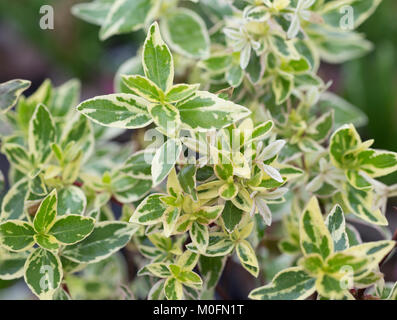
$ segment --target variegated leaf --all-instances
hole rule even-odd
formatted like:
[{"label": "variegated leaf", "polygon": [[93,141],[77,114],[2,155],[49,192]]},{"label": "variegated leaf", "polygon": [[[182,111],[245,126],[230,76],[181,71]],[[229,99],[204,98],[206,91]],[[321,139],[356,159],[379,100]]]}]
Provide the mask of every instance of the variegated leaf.
[{"label": "variegated leaf", "polygon": [[144,180],[152,180],[151,171],[151,166],[156,150],[154,149],[145,149],[147,150],[138,151],[128,158],[124,164],[121,169],[122,172],[127,174],[137,179]]},{"label": "variegated leaf", "polygon": [[169,139],[157,150],[152,162],[151,172],[152,174],[153,187],[156,186],[165,179],[175,165],[176,162],[180,155],[182,150],[182,146],[180,140],[173,139]]},{"label": "variegated leaf", "polygon": [[84,101],[77,106],[77,110],[96,123],[109,127],[131,129],[144,127],[150,124],[152,121],[147,109],[149,103],[144,99],[132,94],[125,94],[121,93],[119,94],[113,94],[95,97]]},{"label": "variegated leaf", "polygon": [[191,226],[189,234],[193,244],[197,247],[198,251],[202,253],[205,253],[209,243],[209,234],[207,226],[201,224],[196,222],[193,222],[192,226]]},{"label": "variegated leaf", "polygon": [[15,79],[16,80],[11,80],[0,84],[0,112],[5,113],[15,105],[18,99],[23,92],[30,87],[31,82],[27,80]]},{"label": "variegated leaf", "polygon": [[47,107],[40,103],[36,108],[30,121],[29,126],[29,130],[28,143],[30,152],[34,155],[36,161],[40,164],[44,163],[48,160],[51,155],[52,151],[51,146],[55,141],[56,130],[54,122],[51,115],[48,110]]},{"label": "variegated leaf", "polygon": [[0,224],[0,242],[1,246],[11,251],[25,251],[34,245],[34,238],[35,231],[32,226],[28,223],[23,221],[17,220],[9,220]]},{"label": "variegated leaf", "polygon": [[[152,0],[116,0],[111,7],[107,14],[100,31],[100,39],[105,40],[114,35],[131,32],[142,28],[152,8],[153,4]],[[102,17],[97,14],[96,17],[95,22],[100,22]]]},{"label": "variegated leaf", "polygon": [[165,18],[161,20],[161,29],[167,42],[173,50],[187,57],[204,59],[208,57],[210,46],[210,40],[206,26],[201,17],[193,11],[183,8],[178,8],[171,11]]},{"label": "variegated leaf", "polygon": [[327,3],[321,11],[322,17],[326,24],[333,26],[331,27],[339,28],[341,24],[341,13],[345,11],[342,9],[348,6],[353,14],[352,20],[354,24],[354,28],[356,28],[360,25],[370,16],[371,16],[381,2],[381,0],[344,0],[342,1],[331,1]]},{"label": "variegated leaf", "polygon": [[93,231],[95,222],[93,218],[88,217],[84,217],[80,215],[70,215],[70,214],[56,220],[55,224],[49,229],[48,233],[56,238],[56,240],[65,245],[70,245],[78,242],[84,239]]},{"label": "variegated leaf", "polygon": [[350,212],[357,216],[365,221],[378,225],[388,225],[388,222],[386,218],[379,209],[372,209],[372,193],[363,190],[359,190],[349,186],[350,185],[345,185],[345,189],[342,193],[342,196]]},{"label": "variegated leaf", "polygon": [[305,299],[315,292],[315,278],[310,277],[305,271],[298,267],[292,267],[284,270],[278,273],[274,278],[271,283],[265,286],[255,289],[249,294],[249,298],[257,300],[301,300]]},{"label": "variegated leaf", "polygon": [[166,99],[168,102],[175,103],[188,98],[194,94],[198,89],[199,88],[199,84],[191,84],[193,85],[185,84],[178,84],[176,85],[175,85],[167,91],[166,95]]},{"label": "variegated leaf", "polygon": [[167,208],[160,199],[164,194],[152,194],[145,198],[136,209],[134,213],[131,217],[130,222],[145,225],[150,225],[155,224],[160,222]]},{"label": "variegated leaf", "polygon": [[34,250],[28,258],[25,264],[25,282],[35,295],[36,295],[41,299],[51,299],[56,289],[60,286],[63,275],[61,260],[51,252],[41,248]]},{"label": "variegated leaf", "polygon": [[29,187],[29,181],[26,179],[22,179],[16,183],[10,188],[6,194],[3,199],[1,208],[0,221],[5,220],[14,219],[18,219],[23,218],[25,205],[25,201],[28,195]]},{"label": "variegated leaf", "polygon": [[83,191],[79,188],[75,186],[69,186],[59,190],[58,192],[57,215],[60,216],[68,214],[76,214],[83,215],[85,212],[87,201],[86,197]]},{"label": "variegated leaf", "polygon": [[46,233],[51,227],[54,223],[57,215],[57,193],[55,188],[41,203],[36,213],[34,218],[33,223],[34,228],[37,233]]},{"label": "variegated leaf", "polygon": [[343,251],[349,247],[349,243],[348,236],[346,232],[346,227],[344,214],[342,209],[339,205],[335,205],[327,217],[325,223],[330,233],[333,240],[334,246],[334,251]]},{"label": "variegated leaf", "polygon": [[155,83],[148,79],[142,76],[138,75],[131,76],[123,76],[123,80],[124,84],[136,94],[141,97],[153,102],[160,102],[164,100],[164,93]]},{"label": "variegated leaf", "polygon": [[0,280],[10,280],[17,279],[23,277],[24,273],[24,265],[28,256],[28,252],[14,252],[3,249],[5,248],[0,248],[0,253],[1,257],[0,264]]},{"label": "variegated leaf", "polygon": [[165,295],[168,300],[182,300],[183,296],[183,288],[181,283],[174,277],[169,277],[166,281],[164,285],[164,291]]},{"label": "variegated leaf", "polygon": [[243,267],[255,277],[257,277],[259,273],[259,267],[257,258],[254,250],[248,241],[244,240],[242,240],[237,243],[236,247],[236,251],[240,261]]},{"label": "variegated leaf", "polygon": [[177,105],[177,107],[180,113],[180,117],[183,128],[190,129],[197,131],[207,131],[211,129],[220,129],[228,125],[246,117],[251,113],[249,110],[244,107],[222,99],[215,95],[204,91],[197,91],[195,95],[188,99],[183,101]]},{"label": "variegated leaf", "polygon": [[63,250],[62,255],[67,258],[75,262],[82,263],[94,263],[105,259],[125,246],[130,240],[132,236],[138,229],[138,225],[123,222],[113,221],[97,223],[90,235],[82,241],[73,245],[67,247]]},{"label": "variegated leaf", "polygon": [[306,254],[317,253],[321,255],[324,259],[328,257],[334,250],[333,241],[330,233],[325,225],[317,199],[314,196],[309,202],[303,212],[301,217],[300,224],[300,242],[302,251]]},{"label": "variegated leaf", "polygon": [[162,39],[157,22],[154,22],[150,27],[144,44],[143,57],[142,63],[146,77],[152,81],[161,89],[166,92],[170,89],[173,83],[174,73],[174,66],[172,54],[167,46]]}]

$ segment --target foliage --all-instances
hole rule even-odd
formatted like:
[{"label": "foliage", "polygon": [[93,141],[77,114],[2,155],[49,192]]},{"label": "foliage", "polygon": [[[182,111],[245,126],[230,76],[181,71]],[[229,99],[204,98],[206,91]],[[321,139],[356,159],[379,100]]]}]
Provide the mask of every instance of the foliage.
[{"label": "foliage", "polygon": [[[99,37],[103,40],[115,35],[144,29],[147,35],[139,55],[123,64],[115,78],[115,93],[93,97],[80,103],[80,83],[75,79],[55,88],[48,79],[29,97],[22,95],[31,82],[17,79],[0,84],[2,140],[1,150],[10,162],[9,182],[11,186],[2,199],[0,221],[0,280],[23,278],[33,293],[43,299],[146,297],[150,299],[189,299],[212,298],[227,259],[233,257],[254,277],[261,278],[267,262],[260,253],[272,225],[282,224],[284,232],[278,243],[280,257],[291,257],[268,284],[254,289],[248,296],[253,299],[305,299],[317,292],[318,299],[356,299],[356,290],[375,288],[375,297],[396,299],[396,288],[385,285],[379,268],[396,244],[385,231],[384,240],[363,243],[351,222],[356,221],[383,230],[388,224],[385,214],[387,199],[396,195],[396,187],[384,185],[376,179],[397,171],[397,153],[371,148],[373,141],[362,141],[355,128],[367,122],[366,116],[355,107],[327,90],[329,86],[317,74],[320,62],[339,63],[364,55],[372,47],[362,34],[341,28],[341,6],[353,8],[352,29],[358,27],[373,13],[380,1],[265,0],[227,1],[96,0],[74,6],[72,12],[80,18],[100,26]],[[139,270],[132,283],[126,286],[126,269],[118,252],[121,248],[125,257],[132,257]],[[122,145],[111,140],[127,129],[133,129],[133,142]]]}]

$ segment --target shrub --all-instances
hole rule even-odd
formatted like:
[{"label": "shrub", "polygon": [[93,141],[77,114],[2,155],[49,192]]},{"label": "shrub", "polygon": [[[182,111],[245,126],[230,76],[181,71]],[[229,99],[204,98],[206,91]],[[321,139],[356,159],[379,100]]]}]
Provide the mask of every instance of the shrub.
[{"label": "shrub", "polygon": [[[330,86],[317,75],[320,62],[339,63],[361,56],[371,49],[371,43],[354,30],[370,16],[380,2],[376,0],[325,1],[321,0],[203,0],[199,1],[98,0],[73,6],[75,16],[100,26],[99,37],[103,40],[115,35],[143,29],[148,34],[140,52],[121,66],[115,78],[115,93],[96,97],[80,102],[80,83],[75,79],[55,88],[48,79],[29,98],[22,95],[31,83],[26,80],[12,80],[0,85],[2,150],[11,165],[9,179],[11,186],[2,199],[0,231],[0,280],[23,278],[33,293],[42,299],[142,298],[157,299],[189,299],[212,298],[227,259],[236,259],[246,271],[268,283],[253,290],[248,296],[253,299],[303,299],[315,296],[319,299],[361,299],[367,294],[377,298],[397,299],[397,285],[384,282],[380,267],[396,244],[383,226],[389,225],[385,215],[387,199],[397,195],[396,186],[388,186],[375,179],[397,171],[397,153],[371,148],[373,140],[363,141],[355,129],[368,121],[360,110],[327,90]],[[375,227],[383,232],[384,240],[363,243],[352,221]],[[125,279],[125,259],[140,269],[131,283]],[[132,142],[120,144],[113,139],[126,129],[132,130]],[[276,237],[277,249],[265,241],[269,234]]]}]

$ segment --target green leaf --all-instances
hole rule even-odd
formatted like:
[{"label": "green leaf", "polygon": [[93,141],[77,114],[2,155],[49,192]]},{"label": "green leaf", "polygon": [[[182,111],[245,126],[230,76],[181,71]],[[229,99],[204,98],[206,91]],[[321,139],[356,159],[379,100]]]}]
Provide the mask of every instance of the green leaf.
[{"label": "green leaf", "polygon": [[345,0],[341,1],[331,1],[327,3],[321,11],[322,17],[327,24],[339,29],[342,17],[344,16],[343,12],[347,15],[347,12],[341,11],[341,8],[348,6],[353,14],[352,21],[354,24],[354,28],[356,28],[364,22],[367,18],[371,16],[381,2],[381,0]]},{"label": "green leaf", "polygon": [[190,195],[194,201],[198,200],[197,196],[196,185],[196,167],[197,166],[188,164],[183,167],[180,171],[178,175],[178,178],[180,185],[184,192]]},{"label": "green leaf", "polygon": [[169,12],[169,13],[165,18],[161,20],[161,29],[166,40],[174,51],[191,58],[205,59],[209,56],[210,46],[210,41],[207,29],[205,24],[201,17],[193,11],[183,8],[178,8]]},{"label": "green leaf", "polygon": [[305,299],[315,292],[315,278],[310,277],[305,271],[298,267],[294,267],[283,270],[276,275],[270,284],[253,290],[249,295],[249,299],[262,300],[301,300]]},{"label": "green leaf", "polygon": [[234,199],[237,195],[239,190],[237,186],[234,182],[230,183],[227,183],[223,184],[221,188],[219,190],[219,194],[223,199],[228,200]]},{"label": "green leaf", "polygon": [[324,259],[334,252],[333,242],[330,233],[327,228],[324,222],[319,205],[318,201],[314,196],[309,202],[303,212],[301,217],[300,224],[300,240],[301,248],[305,255],[307,254],[316,253],[320,254]]},{"label": "green leaf", "polygon": [[166,94],[166,99],[168,102],[175,103],[188,98],[194,94],[198,89],[200,85],[198,84],[194,84],[190,85],[186,84],[179,84],[175,85],[171,88],[169,90]]},{"label": "green leaf", "polygon": [[199,265],[200,273],[203,279],[204,288],[208,290],[215,288],[220,278],[224,268],[226,260],[226,258],[222,257],[208,257],[201,255],[199,259]]},{"label": "green leaf", "polygon": [[[69,164],[73,169],[73,164],[76,163],[77,171],[80,167],[80,160],[84,163],[89,159],[92,154],[94,150],[95,138],[94,134],[94,130],[91,123],[88,118],[78,113],[74,113],[71,120],[64,127],[60,146],[54,144],[52,147],[53,151],[57,156],[60,162],[64,161],[63,156],[59,157],[60,150],[54,150],[58,147],[65,150],[65,152],[70,149],[70,144],[73,143],[73,151],[81,150],[83,154],[82,161],[77,155]],[[67,174],[64,176],[69,177],[69,175]]]},{"label": "green leaf", "polygon": [[236,247],[236,251],[240,261],[243,267],[255,277],[257,277],[259,273],[259,267],[256,255],[254,250],[248,241],[244,240],[242,240],[237,243]]},{"label": "green leaf", "polygon": [[[228,255],[234,248],[235,246],[233,242],[229,237],[224,237],[226,236],[222,233],[211,233],[209,239],[209,244],[206,251],[203,255],[210,257],[220,257]],[[192,244],[188,244],[186,247],[190,250],[194,252],[198,252],[198,249]]]},{"label": "green leaf", "polygon": [[0,221],[5,220],[20,219],[24,216],[25,201],[28,195],[29,187],[29,181],[26,179],[22,179],[16,183],[10,188],[6,194],[3,199],[1,208]]},{"label": "green leaf", "polygon": [[215,206],[201,206],[201,207],[198,211],[194,212],[194,215],[197,221],[202,224],[207,224],[207,225],[215,221],[219,217],[225,207],[222,205],[217,205]]},{"label": "green leaf", "polygon": [[125,246],[130,240],[132,236],[138,229],[137,225],[122,222],[112,221],[107,222],[98,222],[90,235],[82,241],[76,244],[67,247],[63,250],[62,255],[67,258],[75,262],[82,263],[91,263],[98,262],[105,259]]},{"label": "green leaf", "polygon": [[172,137],[176,136],[179,128],[180,122],[180,117],[179,112],[177,108],[171,104],[166,103],[164,104],[157,104],[149,106],[149,112],[154,121],[156,125],[160,127],[160,131],[166,135]]},{"label": "green leaf", "polygon": [[79,188],[75,186],[68,186],[63,188],[58,191],[57,215],[60,216],[68,214],[76,214],[83,215],[85,212],[87,201],[86,197],[83,191]]},{"label": "green leaf", "polygon": [[142,63],[146,77],[152,81],[165,92],[166,92],[172,87],[174,75],[174,64],[172,55],[169,49],[162,39],[157,22],[155,22],[150,26],[144,45]]},{"label": "green leaf", "polygon": [[164,292],[164,284],[165,280],[160,280],[154,284],[150,290],[148,294],[148,300],[164,300],[165,297]]},{"label": "green leaf", "polygon": [[349,243],[348,236],[346,232],[346,227],[344,214],[342,209],[339,205],[335,205],[327,217],[325,223],[330,233],[333,240],[334,246],[334,251],[343,251],[349,247]]},{"label": "green leaf", "polygon": [[368,121],[367,117],[363,111],[349,103],[340,97],[330,92],[324,92],[320,97],[319,101],[315,109],[322,113],[326,113],[330,109],[334,109],[334,117],[335,127],[339,127],[345,124],[352,123],[356,127],[360,127],[366,125]]},{"label": "green leaf", "polygon": [[136,209],[134,213],[131,217],[130,222],[145,225],[150,225],[155,224],[161,222],[164,213],[167,208],[161,200],[164,195],[162,194],[151,194],[141,202],[139,206]]},{"label": "green leaf", "polygon": [[271,15],[268,8],[264,6],[255,6],[250,8],[244,12],[244,17],[249,21],[261,22],[265,22],[267,20],[271,17]]},{"label": "green leaf", "polygon": [[363,242],[362,241],[360,235],[358,231],[354,226],[347,224],[346,227],[346,232],[348,236],[349,242],[349,247],[351,247],[359,244]]},{"label": "green leaf", "polygon": [[28,143],[30,152],[35,156],[35,160],[40,164],[44,163],[48,160],[51,155],[52,151],[51,146],[55,141],[55,137],[56,133],[55,125],[51,115],[48,110],[43,104],[39,104],[36,108],[34,113],[30,121],[29,126],[29,130]]},{"label": "green leaf", "polygon": [[166,281],[164,285],[164,292],[168,300],[182,300],[183,296],[183,289],[182,285],[176,278],[172,277],[171,277],[166,280]]},{"label": "green leaf", "polygon": [[164,234],[167,238],[168,237],[173,233],[180,215],[180,208],[168,207],[165,211],[163,217],[164,218],[163,223]]},{"label": "green leaf", "polygon": [[345,294],[347,290],[341,286],[341,280],[331,274],[323,273],[317,278],[316,283],[316,288],[318,292],[320,295],[329,299],[342,299]]},{"label": "green leaf", "polygon": [[151,172],[152,174],[153,187],[158,185],[160,183],[167,177],[171,170],[174,166],[182,151],[182,146],[180,140],[173,139],[169,139],[157,150],[152,162]]},{"label": "green leaf", "polygon": [[285,73],[281,74],[280,72],[275,78],[272,83],[272,88],[275,95],[276,100],[276,104],[281,104],[287,99],[288,99],[292,91],[293,87],[293,79],[289,74]]},{"label": "green leaf", "polygon": [[397,170],[397,153],[378,150],[366,150],[358,153],[358,160],[360,164],[360,169],[366,172],[370,176],[374,178],[384,176],[394,172]]},{"label": "green leaf", "polygon": [[200,290],[202,287],[202,280],[198,274],[192,271],[183,271],[178,274],[177,279],[181,282],[186,286],[193,289]]},{"label": "green leaf", "polygon": [[163,263],[151,263],[144,267],[148,270],[148,271],[157,277],[164,278],[171,276],[171,273],[167,265]]},{"label": "green leaf", "polygon": [[318,142],[322,142],[323,140],[327,138],[331,131],[333,126],[333,114],[335,114],[331,111],[327,113],[316,119],[316,121],[312,123],[310,128],[309,135],[311,138]]},{"label": "green leaf", "polygon": [[57,215],[57,193],[55,188],[41,203],[35,215],[33,222],[33,226],[37,233],[46,233],[51,227],[54,223]]},{"label": "green leaf", "polygon": [[244,143],[246,144],[263,139],[272,129],[273,127],[273,121],[269,120],[254,127],[250,138],[249,140]]},{"label": "green leaf", "polygon": [[118,173],[117,176],[112,178],[111,185],[111,189],[115,197],[119,202],[124,203],[128,203],[136,201],[144,197],[150,190],[152,186],[152,182],[149,180],[142,180],[134,178],[126,174]]},{"label": "green leaf", "polygon": [[347,251],[349,250],[344,250],[344,251],[336,253],[328,258],[326,261],[326,265],[324,269],[326,273],[334,274],[343,273],[343,269],[349,267],[353,273],[360,272],[368,263],[368,258],[364,255],[359,254],[355,254],[352,252]]},{"label": "green leaf", "polygon": [[71,79],[53,90],[53,93],[51,105],[49,106],[51,113],[54,117],[61,117],[66,115],[72,111],[73,109],[80,101],[81,85],[80,81],[76,79]]},{"label": "green leaf", "polygon": [[324,262],[322,258],[319,254],[315,253],[314,254],[310,254],[303,257],[298,261],[298,265],[300,266],[307,272],[311,275],[316,276],[321,272],[324,266]]},{"label": "green leaf", "polygon": [[52,300],[56,300],[63,301],[72,300],[72,299],[68,293],[61,287],[59,287],[54,293],[52,297]]},{"label": "green leaf", "polygon": [[192,241],[192,242],[198,250],[199,252],[204,253],[205,253],[209,243],[209,234],[207,226],[201,224],[194,221],[189,231],[190,237]]},{"label": "green leaf", "polygon": [[272,34],[269,39],[270,40],[270,44],[275,53],[279,56],[288,59],[299,59],[300,57],[293,44],[292,40],[286,40],[280,35],[276,34]]},{"label": "green leaf", "polygon": [[15,105],[18,99],[23,92],[31,86],[31,82],[27,80],[15,79],[16,80],[11,80],[0,84],[0,113],[5,113]]},{"label": "green leaf", "polygon": [[200,66],[201,66],[207,70],[214,74],[221,74],[228,70],[230,66],[233,61],[233,59],[232,55],[223,53],[219,53],[221,54],[215,54],[213,55],[209,58],[200,62]]},{"label": "green leaf", "polygon": [[17,121],[20,126],[25,133],[28,131],[29,124],[32,118],[32,116],[38,104],[43,104],[47,106],[51,104],[52,92],[52,85],[50,80],[46,79],[40,86],[36,91],[27,98],[21,97],[19,101],[16,109],[17,113]]},{"label": "green leaf", "polygon": [[177,107],[180,113],[183,128],[199,131],[207,131],[213,129],[220,129],[240,120],[248,116],[251,112],[244,107],[222,99],[213,94],[203,91],[197,91],[193,97],[186,100],[177,105]]},{"label": "green leaf", "polygon": [[233,204],[231,201],[226,201],[224,209],[222,213],[222,219],[224,223],[225,227],[229,233],[233,232],[234,230],[240,222],[242,220],[244,212],[235,206]]},{"label": "green leaf", "polygon": [[66,245],[70,245],[78,242],[84,239],[93,231],[95,222],[94,218],[84,217],[77,215],[67,215],[56,220],[56,221],[49,231],[48,231],[50,235],[54,236],[59,242]]},{"label": "green leaf", "polygon": [[101,26],[104,23],[114,1],[104,0],[95,0],[97,1],[92,1],[88,3],[79,3],[74,5],[71,10],[72,14],[77,17],[87,22]]},{"label": "green leaf", "polygon": [[329,150],[331,159],[334,164],[338,167],[343,169],[350,164],[351,157],[346,159],[345,154],[361,145],[361,139],[354,127],[352,124],[343,126],[334,132],[330,139],[330,146]]},{"label": "green leaf", "polygon": [[363,35],[355,32],[350,32],[345,30],[333,29],[316,24],[312,24],[307,31],[314,43],[322,60],[329,63],[336,64],[340,64],[350,60],[360,58],[372,50],[373,46],[371,42],[367,41]]},{"label": "green leaf", "polygon": [[59,243],[55,237],[51,235],[47,234],[40,234],[36,233],[34,236],[35,241],[38,245],[44,249],[51,251],[57,250],[59,247]]},{"label": "green leaf", "polygon": [[397,281],[392,288],[389,295],[387,299],[390,300],[397,300]]},{"label": "green leaf", "polygon": [[33,237],[35,232],[31,225],[26,222],[21,221],[17,220],[10,220],[0,224],[0,244],[8,250],[13,251],[25,251],[34,245],[34,241]]},{"label": "green leaf", "polygon": [[0,254],[1,258],[0,263],[0,280],[10,280],[17,279],[23,277],[24,273],[24,265],[28,256],[28,252],[16,252],[8,251],[0,247]]},{"label": "green leaf", "polygon": [[28,258],[25,265],[25,282],[35,295],[36,295],[41,299],[51,299],[54,292],[60,286],[63,275],[62,266],[58,257],[49,251],[41,248],[34,250]]},{"label": "green leaf", "polygon": [[248,78],[252,84],[256,84],[259,82],[263,75],[264,71],[264,64],[261,56],[257,56],[257,54],[253,51],[251,51],[251,53],[249,61],[247,66],[245,69]]},{"label": "green leaf", "polygon": [[150,101],[156,102],[164,100],[164,94],[162,90],[153,82],[146,78],[139,75],[132,76],[123,76],[123,81],[126,86],[139,96],[144,98]]},{"label": "green leaf", "polygon": [[361,190],[369,191],[373,188],[371,184],[361,172],[353,170],[346,170],[345,172],[348,182],[355,188]]},{"label": "green leaf", "polygon": [[96,123],[105,126],[110,127],[130,129],[144,127],[150,124],[152,120],[147,110],[148,102],[145,100],[133,94],[109,94],[111,95],[98,96],[84,101],[77,106],[77,110]]},{"label": "green leaf", "polygon": [[105,40],[114,35],[119,34],[128,33],[142,28],[148,17],[152,8],[153,4],[151,0],[116,0],[111,7],[101,28],[100,33],[100,39]]},{"label": "green leaf", "polygon": [[235,88],[239,87],[242,82],[244,78],[244,74],[243,71],[239,65],[234,65],[231,67],[226,71],[225,78],[229,85]]},{"label": "green leaf", "polygon": [[380,225],[388,225],[388,222],[386,218],[379,209],[373,210],[372,208],[373,204],[372,199],[372,192],[367,192],[363,190],[359,190],[349,186],[350,185],[345,185],[345,189],[342,193],[342,197],[348,208],[351,213],[364,220],[373,224]]},{"label": "green leaf", "polygon": [[125,173],[137,179],[152,180],[151,171],[151,166],[156,150],[154,149],[144,149],[146,150],[139,151],[135,153],[126,160],[122,168],[121,167],[121,172]]},{"label": "green leaf", "polygon": [[191,251],[187,250],[178,258],[177,263],[177,265],[181,267],[183,271],[189,271],[193,270],[197,263],[199,258],[199,255]]}]

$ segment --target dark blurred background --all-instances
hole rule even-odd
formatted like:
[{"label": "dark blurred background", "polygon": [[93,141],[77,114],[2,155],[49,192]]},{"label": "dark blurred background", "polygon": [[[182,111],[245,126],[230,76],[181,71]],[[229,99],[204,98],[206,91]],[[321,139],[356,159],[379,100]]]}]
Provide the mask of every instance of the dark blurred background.
[{"label": "dark blurred background", "polygon": [[[15,78],[32,80],[32,85],[27,94],[35,90],[45,78],[50,78],[56,86],[71,78],[81,78],[83,98],[113,92],[113,78],[119,66],[126,60],[135,55],[137,49],[144,39],[144,35],[142,31],[112,38],[104,42],[99,41],[98,34],[99,28],[76,18],[70,13],[70,7],[81,0],[0,0],[0,83]],[[325,81],[333,80],[332,90],[363,110],[369,117],[369,124],[359,131],[364,138],[375,138],[375,148],[397,151],[397,1],[384,0],[375,14],[360,28],[374,44],[374,50],[365,57],[342,65],[322,65],[320,72]],[[246,298],[248,291],[253,288],[249,275],[232,261],[228,261],[222,281],[223,285],[217,294],[223,298]],[[55,25],[53,30],[42,30],[39,25],[41,5],[51,4],[54,9],[54,21]],[[397,211],[392,207],[397,205],[396,199],[390,199],[388,212],[390,227],[393,232],[397,227]],[[397,262],[395,258],[384,265],[387,280],[397,280]],[[363,230],[363,240],[375,240],[379,237],[373,234],[373,230]],[[388,184],[397,183],[397,174],[382,180]],[[2,171],[6,170],[5,158],[0,156],[0,167]],[[247,276],[246,281],[235,275]],[[275,270],[281,261],[275,261]]]}]

